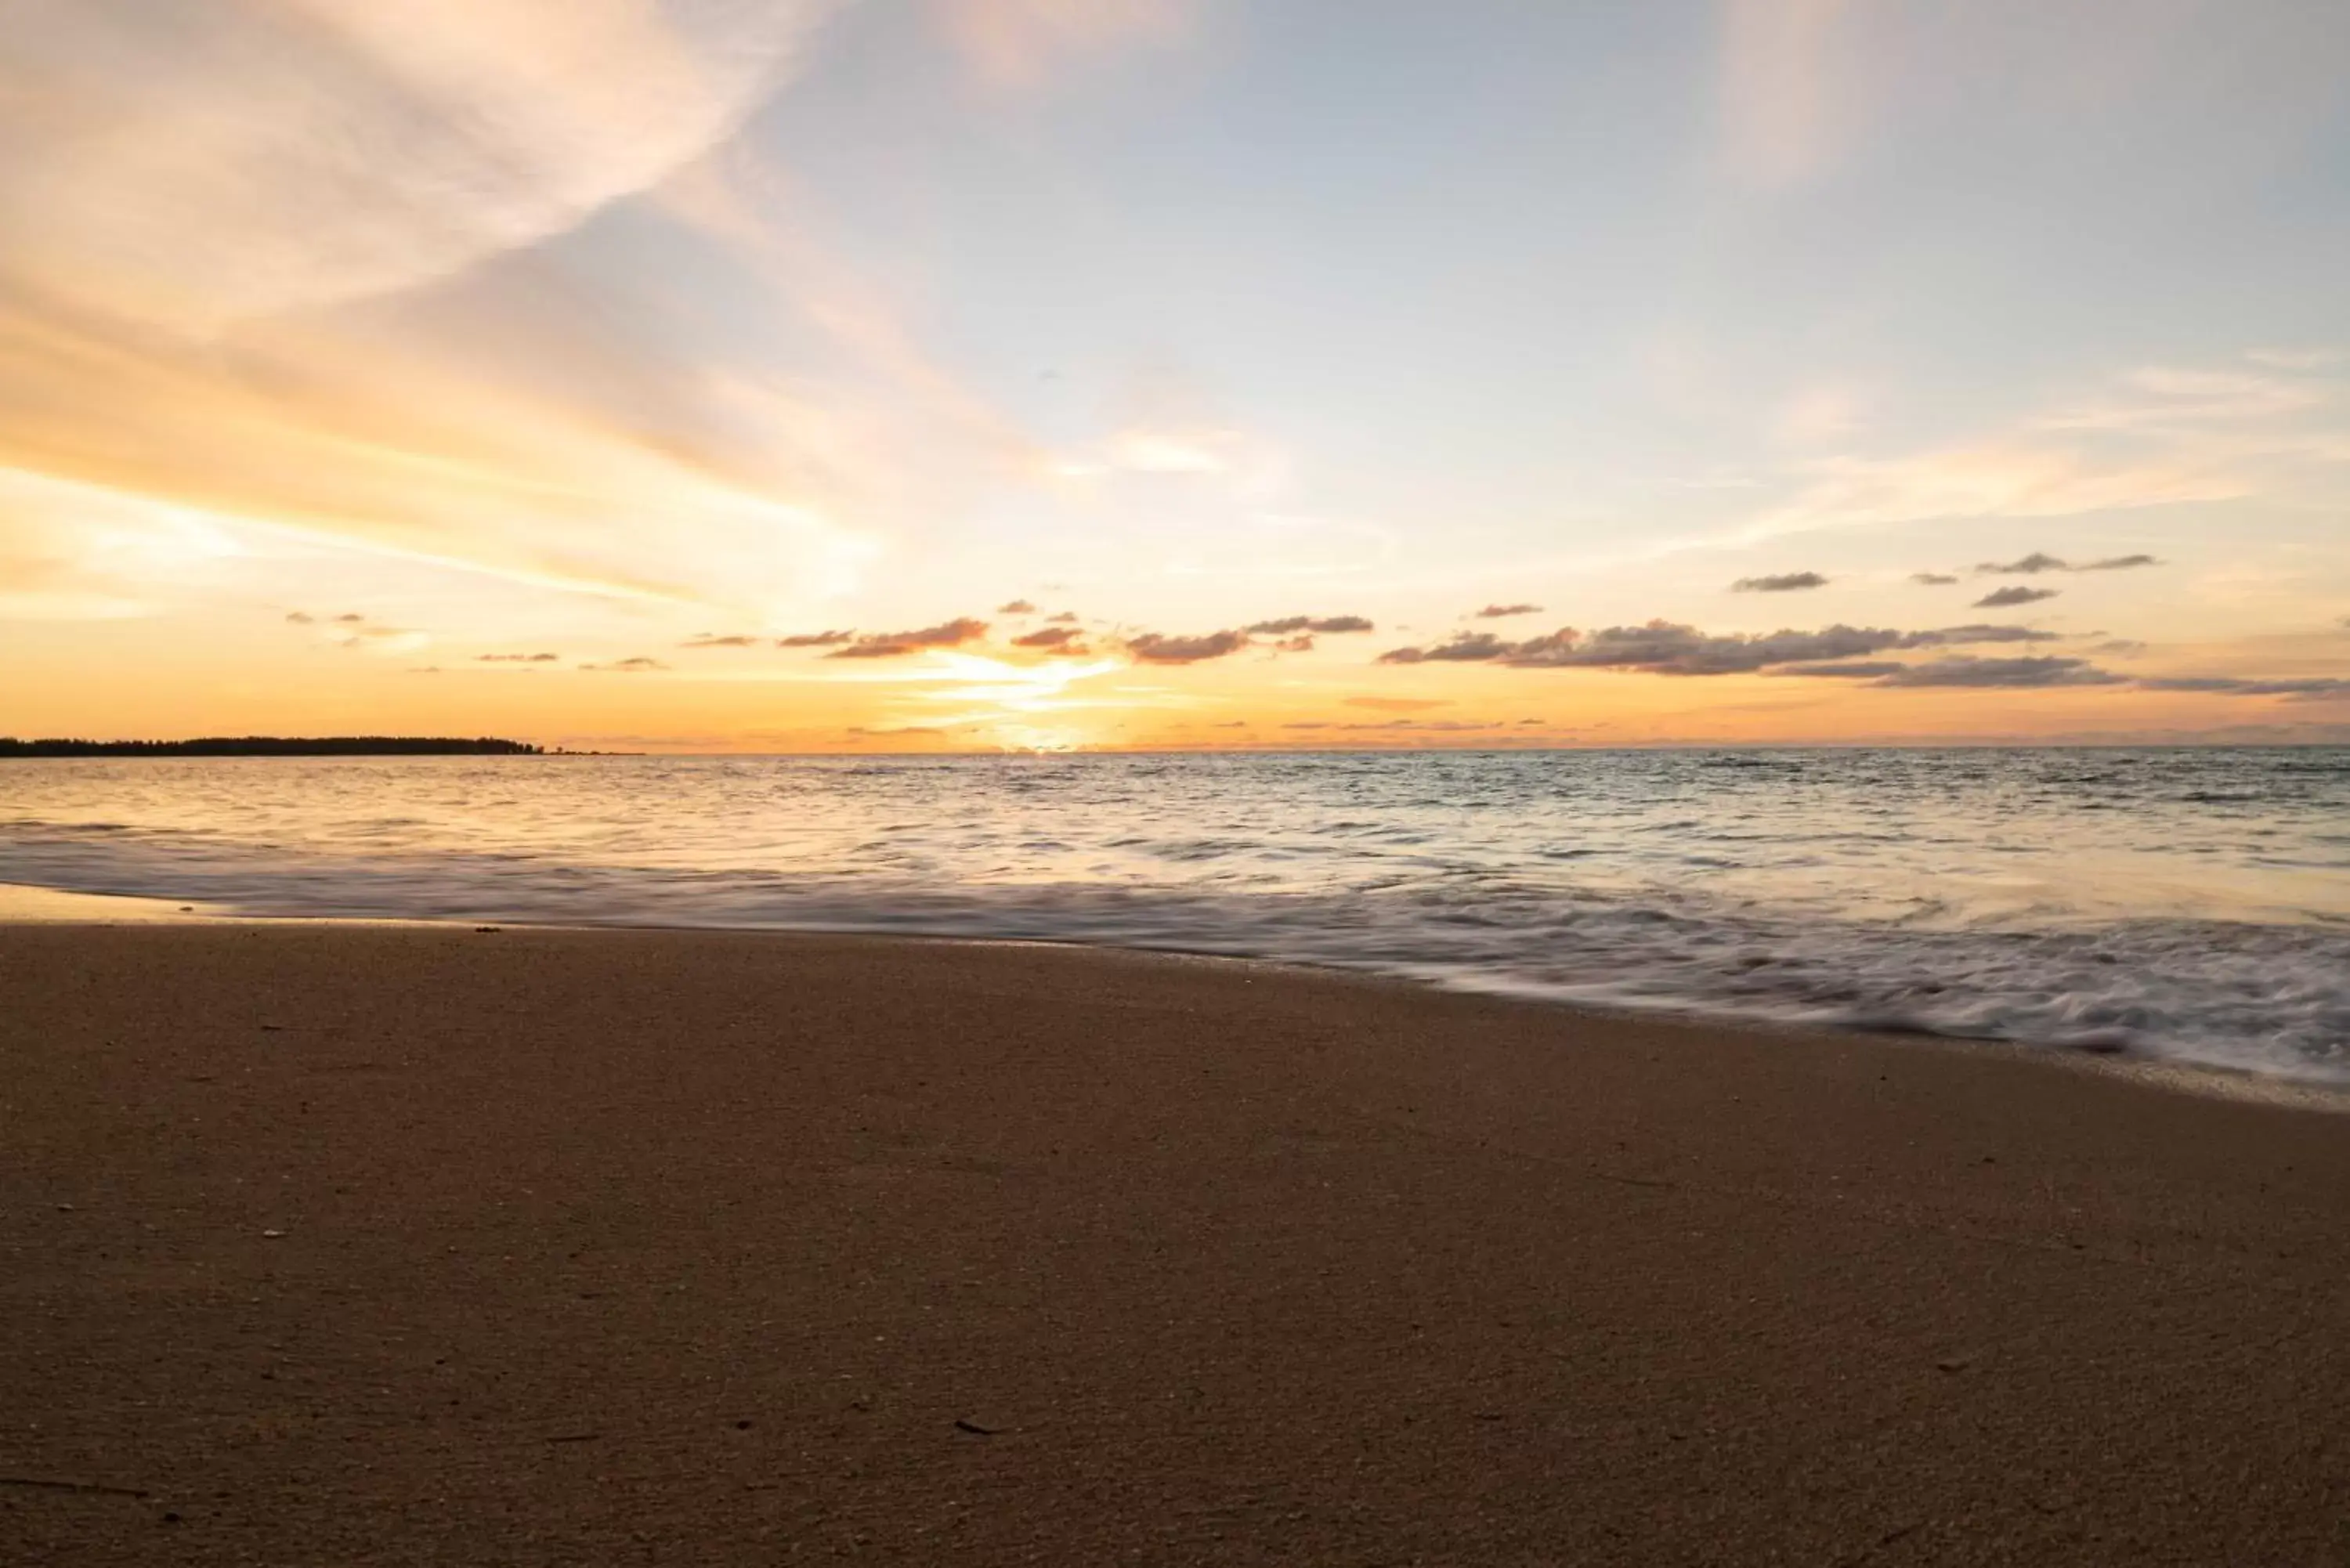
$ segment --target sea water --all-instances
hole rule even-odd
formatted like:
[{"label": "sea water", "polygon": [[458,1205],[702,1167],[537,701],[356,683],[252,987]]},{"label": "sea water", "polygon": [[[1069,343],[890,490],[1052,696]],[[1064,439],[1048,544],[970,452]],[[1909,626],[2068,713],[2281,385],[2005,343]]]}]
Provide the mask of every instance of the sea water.
[{"label": "sea water", "polygon": [[2350,748],[1679,751],[941,757],[588,757],[16,761],[0,763],[0,882],[192,900],[249,916],[376,917],[879,932],[1053,940],[1302,961],[1602,1006],[2122,1050],[2281,1075],[2350,1081]]}]

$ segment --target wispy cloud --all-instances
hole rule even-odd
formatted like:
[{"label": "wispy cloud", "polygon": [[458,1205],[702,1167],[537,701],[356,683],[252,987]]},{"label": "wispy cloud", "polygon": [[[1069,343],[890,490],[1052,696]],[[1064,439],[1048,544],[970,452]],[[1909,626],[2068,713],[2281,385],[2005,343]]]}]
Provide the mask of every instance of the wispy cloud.
[{"label": "wispy cloud", "polygon": [[1370,696],[1357,696],[1345,699],[1346,705],[1378,711],[1409,713],[1453,705],[1451,700],[1395,698]]},{"label": "wispy cloud", "polygon": [[2016,443],[1885,460],[1840,457],[1804,465],[1805,482],[1793,499],[1727,535],[1718,543],[1741,545],[1816,532],[1957,517],[2043,518],[2239,497],[2252,488],[2251,480],[2218,462],[2193,461],[2118,461]]},{"label": "wispy cloud", "polygon": [[2247,351],[2245,358],[2251,362],[2272,368],[2300,371],[2318,370],[2340,363],[2344,357],[2340,351],[2329,348],[2271,347],[2254,348]]},{"label": "wispy cloud", "polygon": [[1774,433],[1780,441],[1814,448],[1842,442],[1857,433],[1865,424],[1862,399],[1849,388],[1831,387],[1809,389],[1794,398],[1780,413]]},{"label": "wispy cloud", "polygon": [[2043,422],[2047,429],[2118,431],[2178,430],[2211,424],[2269,420],[2314,408],[2327,400],[2326,389],[2311,381],[2241,371],[2150,367],[2125,378],[2118,394],[2050,414]]},{"label": "wispy cloud", "polygon": [[13,151],[0,172],[0,207],[12,237],[5,269],[47,296],[175,330],[216,331],[227,323],[409,289],[563,233],[609,202],[653,185],[724,138],[788,68],[803,33],[828,7],[793,0],[718,6],[652,6],[631,0],[412,0],[392,8],[357,0],[314,0],[296,9],[259,0],[215,0],[193,16],[165,0],[124,0],[105,5],[48,5],[16,26],[0,72],[0,137]]},{"label": "wispy cloud", "polygon": [[[237,566],[249,551],[225,524],[201,511],[5,466],[0,458],[0,620],[113,620],[151,614],[160,602],[221,578]],[[0,430],[5,430],[9,359],[0,347]],[[0,345],[5,344],[5,310],[0,310]]]},{"label": "wispy cloud", "polygon": [[2161,691],[2204,692],[2257,696],[2283,696],[2310,701],[2350,698],[2350,678],[2324,677],[2268,679],[2207,676],[2140,678],[2137,684],[2144,689]]},{"label": "wispy cloud", "polygon": [[998,90],[1034,88],[1074,60],[1140,45],[1167,43],[1180,36],[1188,17],[1188,6],[1178,0],[934,0],[933,14],[983,82]]},{"label": "wispy cloud", "polygon": [[1489,619],[1512,618],[1523,615],[1542,613],[1544,607],[1531,603],[1490,603],[1473,613],[1473,618]]},{"label": "wispy cloud", "polygon": [[[0,258],[0,465],[139,505],[567,592],[785,615],[850,588],[877,553],[877,528],[960,465],[1035,463],[1015,429],[928,360],[871,280],[773,219],[806,204],[760,184],[773,174],[727,139],[794,70],[831,0],[645,1],[428,0],[388,9],[354,0],[227,0],[192,11],[152,0],[102,6],[48,5],[0,66],[0,225],[16,238]],[[626,202],[631,232],[723,293],[734,334],[724,343],[691,342],[647,276],[567,265],[588,222]],[[16,509],[0,505],[0,566],[29,553]],[[101,605],[75,569],[51,573],[50,601]],[[808,362],[781,369],[764,350],[788,341]],[[1098,22],[1053,18],[1039,25],[1101,36]]]},{"label": "wispy cloud", "polygon": [[1857,118],[1852,79],[1840,69],[1839,31],[1851,6],[1846,0],[1726,0],[1721,51],[1721,146],[1731,171],[1751,185],[1770,189],[1795,184],[1817,173],[1838,155]]},{"label": "wispy cloud", "polygon": [[1732,592],[1749,592],[1779,593],[1813,589],[1826,586],[1829,579],[1815,570],[1754,576],[1739,579],[1731,585]]},{"label": "wispy cloud", "polygon": [[1281,490],[1290,469],[1285,454],[1267,441],[1236,426],[1197,418],[1182,419],[1180,412],[1192,399],[1191,393],[1154,392],[1148,400],[1173,404],[1166,417],[1125,428],[1090,450],[1055,462],[1051,472],[1062,481],[1082,485],[1101,483],[1124,476],[1140,476],[1128,482],[1210,485],[1242,501],[1269,504]]},{"label": "wispy cloud", "polygon": [[2161,562],[2152,555],[2140,553],[2104,558],[2077,565],[2043,552],[2033,552],[2013,561],[1980,563],[1974,569],[1980,575],[2038,575],[2052,572],[2077,573],[2123,570],[2160,566]]}]

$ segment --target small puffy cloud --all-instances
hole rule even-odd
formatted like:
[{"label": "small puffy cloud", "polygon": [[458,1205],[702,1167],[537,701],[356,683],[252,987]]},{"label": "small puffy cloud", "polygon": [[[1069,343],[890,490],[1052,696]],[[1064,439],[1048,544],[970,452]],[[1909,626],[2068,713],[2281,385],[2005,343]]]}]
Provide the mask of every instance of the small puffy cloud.
[{"label": "small puffy cloud", "polygon": [[2067,563],[2062,559],[2041,552],[2034,552],[2012,562],[2002,563],[1986,562],[1978,564],[1974,570],[1980,574],[2002,575],[2035,575],[2046,572],[2069,570]]},{"label": "small puffy cloud", "polygon": [[1973,602],[1972,607],[1986,608],[2010,607],[2040,601],[2057,597],[2058,590],[2017,585],[1998,589]]},{"label": "small puffy cloud", "polygon": [[1475,618],[1503,618],[1523,615],[1542,613],[1543,607],[1530,603],[1514,603],[1509,604],[1492,603],[1472,613]]},{"label": "small puffy cloud", "polygon": [[284,618],[288,623],[301,625],[313,624],[315,618],[306,612],[296,610],[287,613]]},{"label": "small puffy cloud", "polygon": [[698,635],[680,646],[691,649],[722,648],[749,648],[762,645],[764,639],[740,634],[719,636],[706,633]]},{"label": "small puffy cloud", "polygon": [[931,627],[905,631],[861,636],[825,657],[832,659],[861,659],[899,657],[928,649],[960,647],[983,639],[989,631],[988,623],[966,616]]},{"label": "small puffy cloud", "polygon": [[1369,632],[1375,629],[1374,623],[1360,616],[1315,617],[1295,615],[1251,624],[1242,629],[1249,635],[1292,636],[1301,633],[1318,633],[1332,634]]},{"label": "small puffy cloud", "polygon": [[1187,664],[1226,657],[1249,646],[1249,635],[1243,631],[1228,629],[1202,635],[1184,636],[1148,633],[1127,639],[1125,645],[1129,654],[1141,662],[1161,664]]},{"label": "small puffy cloud", "polygon": [[997,607],[995,613],[1005,616],[1014,616],[1035,614],[1037,607],[1034,603],[1024,598],[1017,598]]},{"label": "small puffy cloud", "polygon": [[1825,587],[1830,580],[1814,570],[1742,578],[1732,584],[1732,591],[1776,593],[1807,590]]},{"label": "small puffy cloud", "polygon": [[557,661],[560,656],[552,652],[535,653],[490,653],[477,656],[476,661],[493,663],[540,664]]},{"label": "small puffy cloud", "polygon": [[1222,659],[1248,646],[1248,632],[1207,632],[1198,637],[1169,637],[1161,632],[1144,632],[1139,637],[1127,637],[1126,651],[1148,665],[1195,665],[1207,659]]},{"label": "small puffy cloud", "polygon": [[334,617],[333,620],[338,624],[355,625],[364,621],[365,617],[358,613],[343,613]]},{"label": "small puffy cloud", "polygon": [[1278,639],[1274,645],[1277,651],[1297,653],[1311,652],[1316,645],[1314,634],[1305,633]]},{"label": "small puffy cloud", "polygon": [[1910,581],[1920,586],[1953,586],[1960,581],[1958,576],[1925,571],[1911,574]]},{"label": "small puffy cloud", "polygon": [[1078,656],[1089,652],[1081,629],[1069,626],[1047,626],[1013,639],[1013,647],[1042,650],[1062,656]]},{"label": "small puffy cloud", "polygon": [[1047,625],[1075,625],[1079,623],[1079,618],[1074,611],[1063,611],[1045,618]]},{"label": "small puffy cloud", "polygon": [[667,665],[654,659],[644,656],[637,656],[606,663],[589,663],[577,666],[582,671],[622,673],[639,673],[661,671],[670,669]]},{"label": "small puffy cloud", "polygon": [[793,634],[777,639],[776,646],[786,649],[834,647],[852,642],[856,635],[852,630],[828,629],[818,633]]},{"label": "small puffy cloud", "polygon": [[1903,667],[1871,682],[1881,687],[1916,688],[2033,689],[2064,686],[2113,685],[2123,682],[2125,678],[2099,670],[2084,659],[2058,656],[1988,658],[1957,655]]}]

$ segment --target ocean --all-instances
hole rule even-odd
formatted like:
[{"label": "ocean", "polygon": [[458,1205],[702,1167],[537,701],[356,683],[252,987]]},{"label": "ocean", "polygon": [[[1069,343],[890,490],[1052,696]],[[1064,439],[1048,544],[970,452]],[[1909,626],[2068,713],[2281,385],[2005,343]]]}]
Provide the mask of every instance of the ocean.
[{"label": "ocean", "polygon": [[236,914],[853,931],[1074,942],[1327,965],[1586,1005],[2121,1051],[2289,1077],[2350,1082],[2350,748],[1794,750],[936,757],[615,757],[16,761],[0,764],[0,882],[195,902]]}]

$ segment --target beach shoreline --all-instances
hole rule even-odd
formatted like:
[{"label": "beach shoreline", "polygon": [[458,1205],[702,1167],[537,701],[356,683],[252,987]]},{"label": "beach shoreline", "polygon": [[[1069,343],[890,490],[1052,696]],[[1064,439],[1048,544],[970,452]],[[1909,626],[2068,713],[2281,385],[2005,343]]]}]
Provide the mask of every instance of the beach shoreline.
[{"label": "beach shoreline", "polygon": [[492,923],[499,930],[804,938],[985,948],[1036,948],[1212,965],[1486,999],[1588,1017],[1725,1030],[1763,1036],[1869,1038],[1897,1049],[1907,1045],[1979,1052],[2176,1092],[2300,1108],[2350,1112],[2350,1082],[2123,1051],[2099,1051],[1920,1030],[1895,1032],[1670,1007],[1642,1008],[1548,996],[1531,990],[1409,976],[1383,970],[1275,958],[1069,940],[757,927],[730,928],[586,921],[482,920],[469,917],[262,915],[147,895],[86,893],[0,881],[0,930],[13,925],[184,925],[476,931]]},{"label": "beach shoreline", "polygon": [[0,1290],[20,1345],[1,1372],[0,1556],[46,1562],[761,1561],[844,1552],[905,1561],[2337,1561],[2350,1543],[2345,1328],[2350,1139],[2329,1109],[2188,1094],[2026,1050],[1604,1014],[1273,965],[1066,947],[775,933],[221,922],[0,924],[8,1148],[0,1167]]}]

